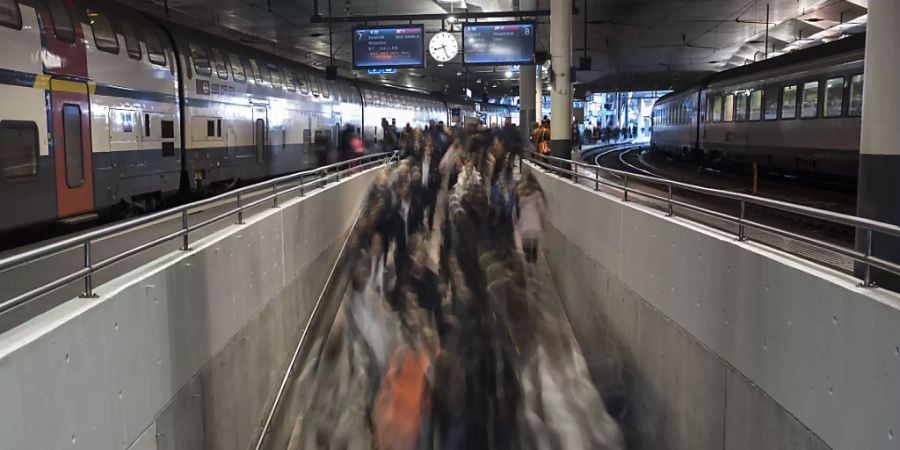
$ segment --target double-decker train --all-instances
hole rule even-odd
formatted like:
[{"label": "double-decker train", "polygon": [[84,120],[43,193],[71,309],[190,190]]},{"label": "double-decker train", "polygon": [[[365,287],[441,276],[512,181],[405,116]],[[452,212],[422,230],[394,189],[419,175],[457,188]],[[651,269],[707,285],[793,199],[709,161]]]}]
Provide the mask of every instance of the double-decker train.
[{"label": "double-decker train", "polygon": [[[156,21],[106,1],[56,0],[0,0],[0,161],[0,201],[6,210],[0,217],[0,230],[16,229],[30,224],[80,217],[118,205],[132,205],[149,210],[179,191],[204,191],[213,186],[228,186],[240,180],[254,180],[311,168],[322,162],[321,154],[333,154],[340,128],[351,124],[369,144],[378,136],[382,120],[421,127],[431,121],[451,122],[451,110],[445,101],[435,96],[341,78],[329,81],[322,71],[230,41],[165,22]],[[517,115],[507,107],[477,108],[488,111],[490,122]],[[459,122],[476,110],[473,102],[458,102]]]},{"label": "double-decker train", "polygon": [[653,108],[653,130],[651,144],[657,149],[680,156],[697,160],[743,164],[755,163],[783,171],[853,178],[857,176],[861,125],[865,33],[712,75],[699,86],[669,94],[661,98]]}]

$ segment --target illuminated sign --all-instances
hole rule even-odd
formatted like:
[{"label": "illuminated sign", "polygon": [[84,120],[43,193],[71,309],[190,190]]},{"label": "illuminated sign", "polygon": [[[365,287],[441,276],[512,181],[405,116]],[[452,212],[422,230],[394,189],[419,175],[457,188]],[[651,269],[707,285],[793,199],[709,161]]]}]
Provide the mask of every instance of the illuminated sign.
[{"label": "illuminated sign", "polygon": [[497,65],[512,64],[533,64],[534,60],[535,35],[535,24],[519,22],[513,23],[495,23],[470,24],[463,27],[463,64]]},{"label": "illuminated sign", "polygon": [[375,69],[368,69],[367,73],[370,75],[380,75],[397,74],[398,70],[395,68],[379,68]]},{"label": "illuminated sign", "polygon": [[353,32],[353,65],[355,69],[419,67],[424,67],[424,25],[410,25],[408,26],[376,27],[355,28]]}]

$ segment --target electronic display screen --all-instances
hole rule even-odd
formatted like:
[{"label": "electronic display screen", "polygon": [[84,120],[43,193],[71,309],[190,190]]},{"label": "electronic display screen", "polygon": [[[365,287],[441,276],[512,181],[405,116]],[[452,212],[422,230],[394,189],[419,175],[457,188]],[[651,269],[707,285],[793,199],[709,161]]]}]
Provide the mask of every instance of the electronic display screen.
[{"label": "electronic display screen", "polygon": [[464,25],[463,30],[463,64],[501,65],[506,64],[532,64],[534,59],[535,36],[535,27],[534,23],[515,22],[517,23],[488,23]]},{"label": "electronic display screen", "polygon": [[387,68],[424,67],[425,61],[424,24],[404,26],[354,28],[353,33],[353,64],[355,69],[372,68]]}]

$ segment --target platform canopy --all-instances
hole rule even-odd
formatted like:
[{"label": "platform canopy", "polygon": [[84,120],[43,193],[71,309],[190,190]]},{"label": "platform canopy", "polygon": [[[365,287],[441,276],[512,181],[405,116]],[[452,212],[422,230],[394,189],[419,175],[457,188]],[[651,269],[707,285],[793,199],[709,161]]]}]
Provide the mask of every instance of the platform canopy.
[{"label": "platform canopy", "polygon": [[[577,67],[582,56],[590,57],[590,70],[577,71],[578,92],[591,91],[669,89],[687,86],[708,73],[746,64],[794,50],[865,31],[868,0],[574,0],[573,33],[573,63]],[[520,0],[330,0],[317,0],[118,0],[119,3],[236,41],[321,67],[329,64],[329,20],[312,21],[316,15],[324,19],[354,16],[451,15],[462,18],[465,13],[509,12],[514,19]],[[461,56],[441,65],[428,55],[425,69],[405,69],[394,75],[372,75],[352,70],[351,29],[366,22],[333,22],[333,54],[342,75],[372,79],[382,83],[425,91],[458,94],[468,87],[476,96],[485,91],[492,97],[518,94],[518,73],[505,66],[462,66]],[[549,50],[549,16],[537,16],[537,50]],[[460,23],[437,20],[415,20],[425,25],[426,40],[444,27],[453,27],[459,40]],[[549,10],[549,0],[538,0],[535,11]],[[370,25],[402,24],[411,21],[369,21]]]}]

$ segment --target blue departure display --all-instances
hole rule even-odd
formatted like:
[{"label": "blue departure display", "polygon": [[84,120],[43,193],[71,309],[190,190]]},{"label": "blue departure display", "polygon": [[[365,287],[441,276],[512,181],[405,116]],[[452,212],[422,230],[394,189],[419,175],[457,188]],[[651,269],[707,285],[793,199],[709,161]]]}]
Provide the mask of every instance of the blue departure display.
[{"label": "blue departure display", "polygon": [[387,68],[424,67],[424,25],[412,25],[410,26],[357,28],[353,30],[353,64],[355,69],[370,68]]},{"label": "blue departure display", "polygon": [[534,59],[535,33],[535,27],[533,23],[491,23],[464,25],[463,30],[463,64],[479,64],[492,65],[515,64],[532,64]]}]

